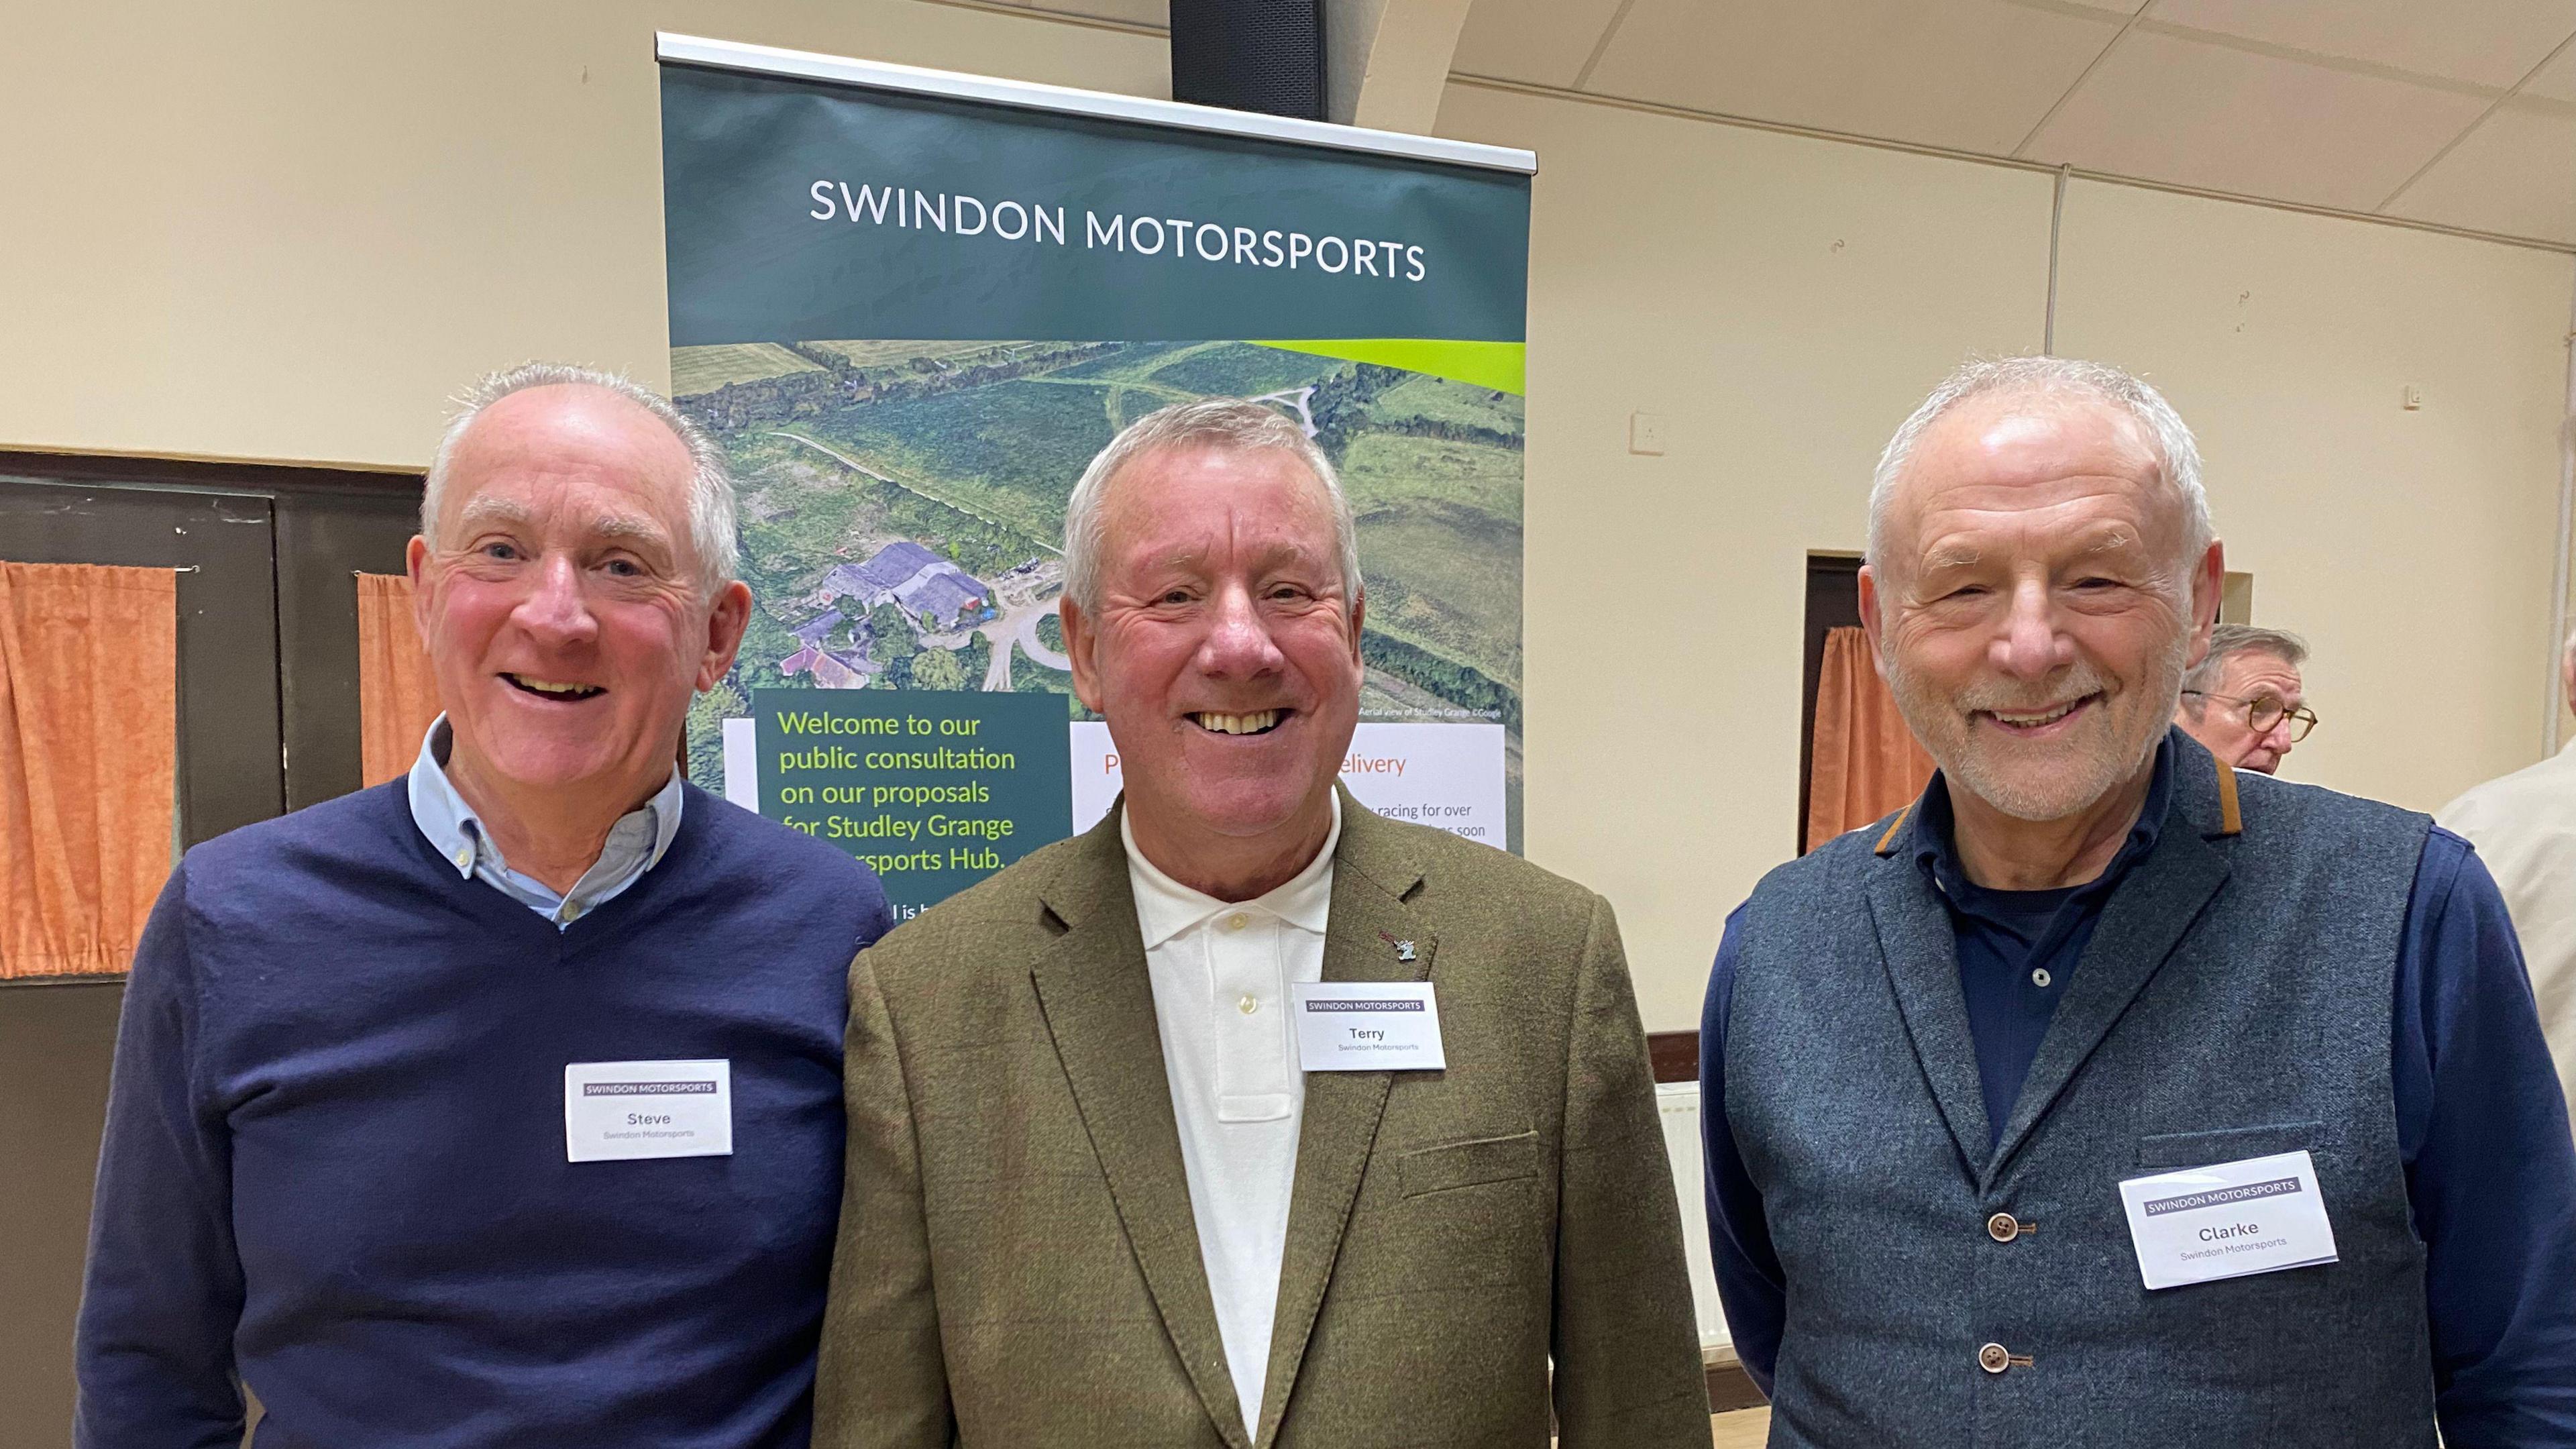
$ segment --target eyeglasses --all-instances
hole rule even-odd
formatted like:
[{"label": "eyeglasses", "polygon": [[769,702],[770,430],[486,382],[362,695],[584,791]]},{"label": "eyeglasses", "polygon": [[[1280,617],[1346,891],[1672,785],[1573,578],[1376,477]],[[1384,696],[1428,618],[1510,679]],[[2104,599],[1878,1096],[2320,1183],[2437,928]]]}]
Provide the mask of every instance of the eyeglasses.
[{"label": "eyeglasses", "polygon": [[2184,690],[2182,694],[2220,700],[2239,707],[2245,711],[2247,727],[2257,734],[2269,733],[2286,718],[2290,723],[2290,740],[2294,743],[2304,740],[2318,723],[2318,717],[2304,706],[2292,707],[2276,696],[2263,693],[2249,698],[2223,695],[2206,691]]}]

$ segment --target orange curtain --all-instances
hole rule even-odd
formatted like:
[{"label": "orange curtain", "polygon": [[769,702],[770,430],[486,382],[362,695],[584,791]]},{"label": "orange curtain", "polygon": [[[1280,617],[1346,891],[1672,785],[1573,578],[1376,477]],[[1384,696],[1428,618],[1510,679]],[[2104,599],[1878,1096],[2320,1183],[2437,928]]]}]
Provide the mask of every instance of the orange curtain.
[{"label": "orange curtain", "polygon": [[361,706],[362,784],[370,787],[405,774],[418,755],[424,733],[440,710],[436,682],[414,622],[411,583],[405,575],[356,574]]},{"label": "orange curtain", "polygon": [[1936,768],[1900,716],[1893,695],[1877,673],[1864,630],[1855,626],[1830,629],[1825,641],[1813,727],[1812,767],[1805,846],[1811,850],[1837,835],[1875,821],[1915,799]]},{"label": "orange curtain", "polygon": [[172,862],[176,733],[177,576],[171,569],[0,563],[0,979],[124,973]]}]

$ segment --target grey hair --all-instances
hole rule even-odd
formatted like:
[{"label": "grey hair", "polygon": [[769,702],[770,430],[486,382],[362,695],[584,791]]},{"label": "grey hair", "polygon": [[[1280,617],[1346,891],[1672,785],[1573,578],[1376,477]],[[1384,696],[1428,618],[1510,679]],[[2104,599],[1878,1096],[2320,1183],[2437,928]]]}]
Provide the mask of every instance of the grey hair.
[{"label": "grey hair", "polygon": [[2186,526],[2184,562],[2187,568],[2208,547],[2214,533],[2201,476],[2201,460],[2193,434],[2158,390],[2133,374],[2106,364],[2042,355],[1971,360],[1952,372],[1899,427],[1882,453],[1875,470],[1869,506],[1867,558],[1875,567],[1885,568],[1886,520],[1895,486],[1910,464],[1922,437],[1953,408],[1969,399],[1997,393],[2088,394],[2120,407],[2148,431],[2159,453],[2159,473],[2182,500]]},{"label": "grey hair", "polygon": [[439,546],[438,524],[455,453],[464,435],[487,408],[514,393],[540,387],[574,385],[602,388],[642,408],[664,424],[689,451],[693,464],[689,504],[689,536],[699,563],[699,586],[709,598],[735,578],[739,563],[736,530],[736,490],[721,445],[662,396],[618,373],[568,364],[531,362],[485,375],[452,400],[454,411],[439,443],[427,475],[421,507],[421,535],[433,550]]},{"label": "grey hair", "polygon": [[2220,684],[2227,659],[2250,654],[2274,657],[2295,668],[2307,662],[2309,647],[2303,638],[2287,631],[2233,623],[2216,625],[2212,632],[2207,656],[2183,675],[2182,688],[2185,692],[2208,692]]},{"label": "grey hair", "polygon": [[1065,575],[1067,595],[1083,610],[1096,613],[1100,605],[1101,553],[1104,542],[1103,502],[1110,483],[1125,466],[1153,451],[1191,447],[1284,452],[1299,460],[1323,486],[1332,512],[1343,584],[1352,601],[1363,596],[1354,515],[1331,461],[1295,419],[1265,404],[1237,398],[1205,398],[1167,405],[1127,425],[1087,466],[1068,499],[1065,515]]}]

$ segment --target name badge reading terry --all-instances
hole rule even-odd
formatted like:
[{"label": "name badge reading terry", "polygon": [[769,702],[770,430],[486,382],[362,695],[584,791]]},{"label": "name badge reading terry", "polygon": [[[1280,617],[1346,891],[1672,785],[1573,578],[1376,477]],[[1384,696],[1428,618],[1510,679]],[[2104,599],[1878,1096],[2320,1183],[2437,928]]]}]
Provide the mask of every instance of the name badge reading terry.
[{"label": "name badge reading terry", "polygon": [[2119,1185],[2145,1287],[2150,1290],[2336,1262],[2338,1254],[2310,1152],[2305,1150],[2122,1181]]},{"label": "name badge reading terry", "polygon": [[1306,1071],[1438,1070],[1446,1068],[1433,983],[1316,982],[1290,985],[1301,1067]]},{"label": "name badge reading terry", "polygon": [[730,1155],[732,1151],[729,1059],[567,1064],[565,1071],[565,1120],[568,1162]]}]

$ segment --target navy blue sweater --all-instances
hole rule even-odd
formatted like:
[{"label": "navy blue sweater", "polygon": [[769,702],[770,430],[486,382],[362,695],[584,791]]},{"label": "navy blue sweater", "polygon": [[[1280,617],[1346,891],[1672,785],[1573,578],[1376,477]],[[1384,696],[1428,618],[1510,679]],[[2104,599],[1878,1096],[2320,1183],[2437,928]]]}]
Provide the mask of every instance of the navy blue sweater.
[{"label": "navy blue sweater", "polygon": [[[849,958],[890,924],[876,878],[844,854],[691,788],[670,850],[636,885],[565,929],[445,863],[421,837],[400,780],[228,834],[190,851],[162,894],[138,951],[124,1006],[77,1341],[82,1449],[228,1449],[241,1441],[240,1379],[265,1407],[261,1449],[441,1446],[797,1446],[808,1442],[813,1368],[842,1175],[841,1061]],[[735,1151],[730,1156],[568,1163],[562,1091],[567,1063],[729,1058]]]}]

